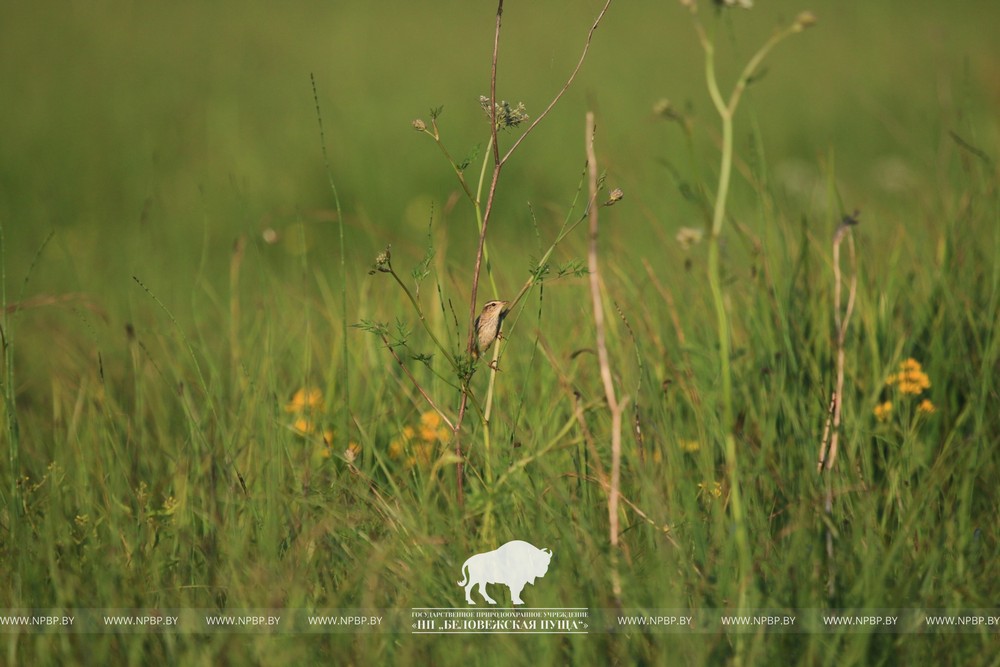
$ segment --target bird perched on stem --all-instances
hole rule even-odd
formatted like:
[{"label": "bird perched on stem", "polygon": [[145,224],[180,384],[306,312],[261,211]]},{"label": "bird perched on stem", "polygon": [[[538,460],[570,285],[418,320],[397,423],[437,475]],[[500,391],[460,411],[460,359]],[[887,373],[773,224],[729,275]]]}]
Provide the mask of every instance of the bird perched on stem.
[{"label": "bird perched on stem", "polygon": [[485,304],[481,313],[476,319],[474,325],[476,332],[475,343],[472,356],[477,359],[489,348],[500,335],[500,331],[503,320],[509,311],[507,308],[509,301],[493,300]]}]

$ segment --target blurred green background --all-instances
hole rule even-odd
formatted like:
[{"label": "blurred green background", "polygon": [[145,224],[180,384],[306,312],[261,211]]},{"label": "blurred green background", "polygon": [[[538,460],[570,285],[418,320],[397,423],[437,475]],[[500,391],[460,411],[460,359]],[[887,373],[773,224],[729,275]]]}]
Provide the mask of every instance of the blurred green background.
[{"label": "blurred green background", "polygon": [[[347,250],[347,321],[414,319],[398,292],[366,271],[387,243],[403,276],[423,255],[433,215],[436,278],[464,317],[476,237],[473,217],[437,147],[410,125],[439,106],[443,140],[454,157],[482,156],[490,132],[478,96],[488,94],[495,6],[481,1],[274,3],[6,2],[0,8],[0,214],[20,435],[20,471],[5,470],[4,498],[25,494],[24,542],[3,545],[24,576],[2,599],[113,605],[284,605],[423,604],[452,595],[449,560],[476,544],[472,533],[456,544],[453,523],[479,520],[456,509],[432,475],[379,468],[372,458],[426,409],[371,335],[349,331],[352,396],[341,385],[338,221],[323,158],[310,75],[315,76],[332,174],[342,202]],[[767,35],[806,9],[818,16],[817,26],[780,44],[750,87],[736,119],[737,166],[725,250],[739,358],[738,391],[748,411],[746,474],[761,487],[750,494],[761,601],[808,605],[822,599],[820,489],[811,472],[830,379],[829,237],[840,213],[857,209],[862,291],[849,364],[850,421],[844,437],[879,482],[841,503],[844,603],[978,604],[988,598],[998,530],[983,476],[996,469],[995,420],[983,406],[995,396],[996,200],[1000,74],[997,3],[758,1],[750,12],[701,10],[717,36],[724,89]],[[629,449],[634,497],[685,546],[637,519],[628,537],[631,600],[723,607],[734,585],[727,513],[694,491],[720,468],[717,452],[677,453],[675,439],[714,434],[716,414],[659,385],[689,376],[711,406],[716,389],[714,331],[700,251],[688,252],[674,240],[679,228],[704,226],[704,211],[684,192],[715,189],[719,137],[691,19],[677,2],[617,1],[606,15],[576,83],[504,170],[490,231],[494,268],[503,295],[520,287],[538,245],[550,242],[576,194],[584,164],[584,114],[597,112],[600,165],[626,200],[602,213],[604,279],[639,333],[614,331],[613,350],[649,421],[651,450],[667,451],[655,464]],[[496,95],[540,114],[575,65],[600,1],[507,2]],[[603,491],[567,482],[572,452],[559,452],[518,482],[499,533],[531,526],[541,535],[580,533],[581,572],[563,569],[545,598],[559,604],[586,590],[586,604],[608,603],[606,582],[579,579],[605,572]],[[511,350],[498,409],[526,441],[500,454],[508,464],[550,437],[558,419],[571,417],[561,377],[530,349],[533,319]],[[371,502],[370,487],[335,456],[318,464],[289,428],[283,407],[293,390],[319,383],[330,414],[351,414],[351,437],[362,441],[365,474],[396,493],[398,516]],[[885,371],[911,352],[928,363],[942,419],[895,441],[870,416]],[[543,331],[590,401],[601,394],[576,354],[591,323],[581,281],[545,291]],[[337,639],[313,652],[294,642],[235,651],[236,659],[300,661],[344,655],[385,662],[401,655],[428,663],[470,656],[380,637],[372,642]],[[108,641],[95,654],[126,662],[184,657],[210,662],[232,647],[223,641]],[[669,654],[657,639],[632,654],[605,637],[582,648],[538,642],[548,662],[586,664],[588,657],[655,664]],[[847,665],[891,661],[891,649],[838,637]],[[674,293],[690,346],[674,345],[674,326],[642,262]],[[699,636],[685,643],[690,662],[724,663],[731,647],[724,636],[708,647]],[[808,648],[807,665],[840,658],[825,642],[788,637],[789,650]],[[19,650],[45,658],[88,655],[86,641],[47,651],[40,642]],[[62,488],[9,492],[15,476],[53,480],[65,471]],[[557,250],[556,263],[585,255],[582,229]],[[656,112],[665,99],[688,121],[691,134]],[[566,495],[542,495],[534,476],[569,486]],[[248,479],[246,499],[232,480],[231,454]],[[397,590],[389,573],[425,572]],[[174,524],[163,507],[175,495],[180,505]],[[521,649],[507,638],[497,662]],[[759,291],[757,267],[775,272]],[[247,244],[240,267],[233,256],[238,239]],[[940,501],[918,522],[914,507]],[[604,438],[607,422],[599,415],[590,426]],[[751,187],[750,174],[767,176],[766,187]],[[900,492],[878,475],[907,480]],[[442,383],[425,373],[420,377],[443,395]],[[637,353],[649,366],[633,373]],[[350,576],[371,563],[366,580]]]},{"label": "blurred green background", "polygon": [[[351,222],[351,251],[364,258],[407,231],[419,237],[429,215],[425,201],[443,203],[456,184],[431,143],[411,130],[410,121],[443,104],[445,140],[456,156],[467,155],[487,138],[477,96],[487,93],[493,7],[464,1],[389,2],[267,3],[6,3],[1,11],[0,75],[5,101],[0,110],[0,213],[7,235],[10,275],[21,275],[45,233],[58,231],[39,277],[45,290],[108,291],[138,272],[166,278],[181,293],[190,288],[190,258],[224,251],[236,236],[300,218],[310,226],[320,256],[332,254],[331,225],[312,223],[309,213],[332,207],[322,163],[309,75],[316,74],[333,171]],[[751,92],[753,113],[741,114],[736,133],[744,149],[751,122],[758,124],[771,166],[797,184],[809,179],[818,157],[835,151],[842,194],[851,207],[898,206],[934,186],[935,162],[944,129],[953,129],[975,144],[995,146],[995,136],[978,136],[1000,97],[1000,66],[993,40],[994,2],[844,4],[820,0],[813,2],[762,2],[751,12],[730,13],[721,30],[723,82],[771,30],[805,8],[818,14],[819,26],[779,48]],[[632,202],[631,214],[615,227],[630,238],[659,237],[693,217],[671,185],[663,160],[686,167],[681,133],[654,117],[653,105],[663,97],[715,128],[702,76],[701,56],[687,16],[674,2],[621,2],[608,13],[578,81],[506,173],[496,233],[498,240],[516,239],[528,229],[525,203],[563,205],[576,186],[582,159],[583,112],[599,112],[601,154],[606,166]],[[506,7],[498,94],[538,114],[562,83],[578,56],[599,2],[515,2]]]}]

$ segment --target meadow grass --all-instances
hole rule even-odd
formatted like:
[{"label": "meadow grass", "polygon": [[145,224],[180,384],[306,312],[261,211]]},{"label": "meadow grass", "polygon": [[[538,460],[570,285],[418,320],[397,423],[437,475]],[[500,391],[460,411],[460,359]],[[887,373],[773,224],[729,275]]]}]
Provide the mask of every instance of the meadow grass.
[{"label": "meadow grass", "polygon": [[[764,38],[806,8],[820,16],[818,28],[779,46],[735,116],[732,187],[718,244],[720,293],[727,317],[731,397],[724,397],[717,312],[709,284],[709,241],[680,243],[680,228],[711,228],[722,135],[706,91],[698,42],[680,6],[613,5],[574,88],[513,157],[498,188],[489,240],[492,276],[501,299],[518,292],[565,224],[585,215],[584,111],[598,107],[597,153],[606,188],[622,185],[625,199],[600,211],[599,257],[608,351],[616,391],[628,400],[622,450],[618,550],[607,539],[611,422],[596,355],[584,225],[562,238],[543,277],[506,321],[490,407],[489,444],[475,406],[461,429],[466,463],[464,503],[457,502],[453,437],[418,388],[453,416],[461,382],[434,340],[458,359],[464,352],[477,216],[437,148],[409,124],[443,103],[442,138],[456,161],[488,161],[489,123],[476,100],[489,92],[490,11],[453,1],[430,13],[396,2],[376,14],[365,4],[278,18],[271,9],[85,10],[41,28],[42,9],[5,9],[29,29],[0,41],[30,67],[19,73],[3,58],[0,74],[26,101],[1,110],[4,393],[0,607],[7,609],[399,609],[464,605],[459,569],[467,556],[517,538],[554,550],[550,572],[523,593],[529,606],[649,609],[995,609],[998,592],[997,478],[1000,262],[995,65],[981,15],[921,3],[905,13],[792,3],[702,18],[715,32],[720,79],[731,82]],[[876,632],[425,636],[408,634],[3,634],[3,657],[8,664],[126,663],[543,664],[989,664],[997,647],[996,628],[965,633],[881,634]],[[537,113],[566,78],[599,3],[506,9],[497,95]],[[855,207],[858,292],[845,343],[840,452],[833,471],[817,474],[820,443],[836,376],[833,234]],[[394,280],[369,268],[390,242],[394,269],[422,305],[426,328]],[[308,75],[314,70],[330,154],[327,180]],[[467,385],[474,404],[485,405],[491,374],[482,362]],[[734,481],[739,485],[746,545],[740,550],[733,514]],[[942,40],[905,54],[908,33]],[[440,39],[442,16],[456,31]]]}]

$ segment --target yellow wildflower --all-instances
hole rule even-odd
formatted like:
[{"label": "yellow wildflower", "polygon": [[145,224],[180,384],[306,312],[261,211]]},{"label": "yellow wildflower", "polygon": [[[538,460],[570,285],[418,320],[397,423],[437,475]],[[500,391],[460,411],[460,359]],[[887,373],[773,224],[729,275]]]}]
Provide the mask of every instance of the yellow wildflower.
[{"label": "yellow wildflower", "polygon": [[401,458],[404,452],[404,443],[399,438],[395,438],[390,443],[388,451],[389,457],[393,460]]},{"label": "yellow wildflower", "polygon": [[408,464],[412,465],[415,463],[423,465],[429,464],[433,456],[434,450],[433,444],[427,443],[419,443],[414,445],[412,449],[413,454],[408,460]]},{"label": "yellow wildflower", "polygon": [[390,441],[388,452],[390,458],[395,460],[403,459],[406,467],[429,464],[433,460],[437,443],[446,443],[450,436],[450,432],[439,413],[435,411],[428,411],[421,414],[418,426],[405,425],[400,435]]},{"label": "yellow wildflower", "polygon": [[302,388],[297,390],[285,407],[285,411],[291,413],[298,413],[316,410],[322,406],[323,397],[321,389],[313,387],[314,388]]},{"label": "yellow wildflower", "polygon": [[295,420],[292,425],[293,430],[298,434],[304,436],[311,434],[315,429],[315,425],[312,420],[302,416],[298,416]]},{"label": "yellow wildflower", "polygon": [[172,495],[166,498],[163,503],[162,508],[162,513],[168,516],[174,514],[180,502]]},{"label": "yellow wildflower", "polygon": [[873,411],[875,416],[878,421],[886,421],[888,418],[893,406],[891,401],[887,401],[876,406]]},{"label": "yellow wildflower", "polygon": [[[291,428],[299,436],[310,436],[317,432],[317,424],[314,418],[322,412],[322,404],[323,400],[322,391],[318,388],[305,387],[296,391],[283,409],[294,416]],[[321,431],[323,442],[328,446],[332,443],[333,435],[332,431]]]},{"label": "yellow wildflower", "polygon": [[697,440],[679,440],[678,445],[682,451],[689,453],[696,452],[700,450],[700,442]]},{"label": "yellow wildflower", "polygon": [[420,422],[420,438],[424,441],[428,443],[440,442],[445,443],[449,440],[451,431],[442,423],[441,415],[434,411],[427,411],[421,415]]},{"label": "yellow wildflower", "polygon": [[699,495],[708,494],[716,498],[722,497],[722,490],[721,483],[716,481],[709,483],[698,483]]},{"label": "yellow wildflower", "polygon": [[420,420],[420,438],[426,442],[433,442],[437,439],[438,431],[441,421],[440,415],[437,412],[429,411],[422,414]]},{"label": "yellow wildflower", "polygon": [[899,366],[899,372],[890,375],[886,382],[887,385],[896,385],[899,391],[904,394],[918,395],[931,386],[930,380],[927,374],[923,372],[921,364],[912,357],[901,362]]},{"label": "yellow wildflower", "polygon": [[918,412],[926,414],[932,414],[936,412],[936,408],[932,402],[928,399],[924,399],[918,406]]}]

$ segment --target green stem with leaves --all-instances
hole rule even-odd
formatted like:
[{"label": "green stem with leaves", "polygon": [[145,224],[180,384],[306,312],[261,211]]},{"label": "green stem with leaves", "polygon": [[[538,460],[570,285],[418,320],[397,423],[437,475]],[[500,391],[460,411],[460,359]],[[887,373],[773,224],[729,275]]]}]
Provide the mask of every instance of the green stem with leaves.
[{"label": "green stem with leaves", "polygon": [[413,306],[423,327],[431,338],[435,345],[442,353],[454,369],[458,370],[458,365],[456,360],[451,354],[447,347],[440,341],[427,319],[419,302],[411,291],[394,270],[390,266],[387,271],[400,286]]}]

